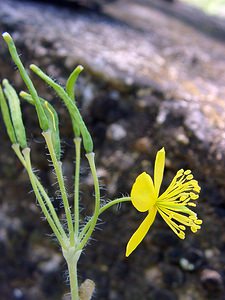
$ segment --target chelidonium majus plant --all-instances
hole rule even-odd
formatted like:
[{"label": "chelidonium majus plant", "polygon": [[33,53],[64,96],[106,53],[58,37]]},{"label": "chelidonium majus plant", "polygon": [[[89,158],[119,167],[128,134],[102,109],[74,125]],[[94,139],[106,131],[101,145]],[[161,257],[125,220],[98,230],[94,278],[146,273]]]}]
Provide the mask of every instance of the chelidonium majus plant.
[{"label": "chelidonium majus plant", "polygon": [[[77,264],[83,250],[89,242],[100,215],[114,205],[124,202],[130,202],[139,212],[147,212],[146,216],[138,228],[131,237],[127,244],[125,255],[128,257],[137,247],[144,238],[158,213],[180,239],[184,239],[186,227],[190,227],[191,231],[195,233],[201,228],[202,220],[198,219],[197,214],[189,208],[195,207],[200,191],[199,183],[194,179],[190,170],[179,170],[166,190],[160,194],[160,188],[162,183],[165,163],[165,151],[163,147],[156,155],[153,180],[150,175],[144,172],[137,177],[132,187],[130,196],[118,198],[106,203],[101,200],[99,181],[96,170],[94,149],[92,138],[83,120],[75,101],[74,88],[78,77],[83,68],[79,66],[72,72],[67,81],[65,89],[53,80],[34,64],[30,65],[30,69],[54,90],[66,107],[71,120],[74,134],[75,159],[73,204],[69,202],[63,172],[61,158],[61,144],[58,114],[52,105],[47,101],[39,96],[21,61],[12,38],[8,33],[4,33],[3,37],[7,45],[12,58],[27,88],[28,92],[23,91],[18,95],[7,79],[3,79],[0,89],[0,104],[2,115],[13,150],[27,172],[31,184],[39,205],[59,244],[68,267],[70,282],[70,292],[72,300],[87,300],[92,298],[92,290],[83,299],[79,288],[77,276]],[[66,221],[66,226],[58,214],[45,188],[32,168],[31,155],[31,149],[28,145],[22,115],[19,96],[35,108],[41,131],[46,144],[59,189]],[[93,180],[95,205],[93,213],[87,222],[83,225],[80,214],[80,165],[82,150],[84,150]]]}]

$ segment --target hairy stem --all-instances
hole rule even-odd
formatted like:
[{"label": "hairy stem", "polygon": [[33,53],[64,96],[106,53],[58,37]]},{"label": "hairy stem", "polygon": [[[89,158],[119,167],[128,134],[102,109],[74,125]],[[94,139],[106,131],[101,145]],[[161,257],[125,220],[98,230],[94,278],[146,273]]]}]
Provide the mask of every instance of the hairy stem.
[{"label": "hairy stem", "polygon": [[75,171],[74,188],[74,216],[75,220],[74,221],[74,226],[75,236],[78,240],[79,228],[79,191],[80,173],[80,165],[81,147],[81,138],[77,137],[74,140],[75,145],[76,159]]},{"label": "hairy stem", "polygon": [[[33,173],[34,178],[39,191],[43,197],[45,201],[45,206],[46,204],[54,221],[64,240],[67,240],[67,237],[65,232],[61,224],[57,215],[54,207],[45,190],[41,183],[35,174]],[[12,147],[17,156],[24,167],[27,171],[28,173],[26,162],[20,150],[20,148],[19,144],[13,144]]]},{"label": "hairy stem", "polygon": [[62,198],[66,216],[68,227],[71,245],[74,246],[75,242],[74,237],[73,223],[72,219],[71,212],[65,186],[64,181],[62,170],[62,164],[61,162],[57,160],[51,138],[51,133],[52,132],[48,131],[42,133],[45,139],[50,155],[55,171],[60,190]]},{"label": "hairy stem", "polygon": [[79,300],[79,290],[78,286],[77,271],[77,261],[73,261],[73,259],[71,262],[67,262],[69,274],[70,284],[71,296],[71,300]]},{"label": "hairy stem", "polygon": [[63,250],[63,255],[67,263],[69,273],[70,285],[71,296],[71,300],[79,300],[79,289],[78,282],[77,269],[77,265],[80,255],[81,255],[81,251],[76,251],[75,252],[74,247],[71,247],[66,250]]},{"label": "hairy stem", "polygon": [[26,148],[21,152],[23,152],[25,163],[26,161],[26,167],[29,177],[32,187],[37,198],[39,204],[50,226],[57,238],[62,247],[66,247],[65,242],[60,233],[58,229],[45,204],[41,196],[37,186],[36,184],[35,177],[32,170],[30,158],[30,148]]},{"label": "hairy stem", "polygon": [[[118,204],[125,202],[131,201],[131,198],[129,197],[121,197],[123,198],[118,198],[109,202],[105,205],[101,207],[99,211],[99,215],[100,215],[105,211],[115,205]],[[91,224],[92,220],[91,218],[87,223],[82,230],[80,234],[79,239],[82,240],[82,239],[86,233]]]},{"label": "hairy stem", "polygon": [[92,151],[91,153],[86,154],[86,156],[88,160],[92,175],[94,183],[95,197],[95,207],[93,216],[90,221],[90,225],[83,239],[80,243],[78,247],[79,250],[82,250],[84,246],[85,246],[93,231],[97,222],[99,214],[100,206],[100,190],[95,163],[94,156],[95,155]]}]

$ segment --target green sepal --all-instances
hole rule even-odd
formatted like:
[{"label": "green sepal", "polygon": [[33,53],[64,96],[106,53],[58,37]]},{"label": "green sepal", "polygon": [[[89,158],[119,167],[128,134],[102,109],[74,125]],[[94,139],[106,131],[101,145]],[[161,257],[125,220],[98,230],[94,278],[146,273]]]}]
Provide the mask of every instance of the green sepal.
[{"label": "green sepal", "polygon": [[9,83],[7,79],[3,79],[4,92],[5,94],[9,104],[11,118],[17,141],[21,147],[23,149],[27,147],[27,143],[25,129],[22,118],[21,108],[20,105],[20,101],[17,94],[15,90]]},{"label": "green sepal", "polygon": [[[59,122],[58,115],[56,111],[52,105],[44,99],[40,97],[39,98],[39,99],[47,117],[49,122],[49,129],[51,133],[52,141],[53,145],[56,155],[57,160],[59,161],[60,159],[61,151],[61,147],[59,131]],[[31,95],[23,91],[19,93],[21,97],[22,98],[31,104],[35,106],[35,103]]]},{"label": "green sepal", "polygon": [[8,105],[5,98],[1,85],[0,86],[0,106],[2,114],[2,115],[6,128],[9,138],[12,144],[16,144],[17,142],[16,136],[15,133],[9,111]]},{"label": "green sepal", "polygon": [[[73,101],[62,87],[56,83],[39,68],[35,65],[33,63],[30,67],[30,69],[48,84],[53,88],[58,95],[64,102],[69,112],[74,126],[73,125],[73,129],[76,123],[76,128],[78,128],[82,135],[84,147],[86,152],[88,153],[93,152],[93,142],[90,134],[83,120],[77,107]],[[74,132],[76,137],[79,136],[76,132]]]},{"label": "green sepal", "polygon": [[7,44],[9,51],[14,62],[18,68],[19,71],[22,78],[34,100],[40,126],[43,131],[47,131],[49,127],[48,122],[48,120],[46,116],[42,106],[39,100],[39,98],[36,90],[24,67],[17,52],[17,50],[13,40],[9,33],[5,32],[2,36]]}]

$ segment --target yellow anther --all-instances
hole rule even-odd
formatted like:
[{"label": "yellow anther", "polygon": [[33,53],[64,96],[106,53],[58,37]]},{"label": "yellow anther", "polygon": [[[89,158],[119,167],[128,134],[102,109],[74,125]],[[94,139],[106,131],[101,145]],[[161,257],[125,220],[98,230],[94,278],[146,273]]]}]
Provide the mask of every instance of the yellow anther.
[{"label": "yellow anther", "polygon": [[200,225],[204,222],[200,219],[198,219],[194,221],[196,225],[197,224]]},{"label": "yellow anther", "polygon": [[194,234],[195,233],[197,232],[197,228],[195,226],[191,226],[191,230]]},{"label": "yellow anther", "polygon": [[181,239],[185,239],[185,233],[182,231],[181,231],[178,233],[178,237]]},{"label": "yellow anther", "polygon": [[193,190],[198,193],[200,192],[201,188],[197,186],[196,187],[195,186]]},{"label": "yellow anther", "polygon": [[182,230],[186,230],[186,227],[183,225],[179,225],[179,228]]},{"label": "yellow anther", "polygon": [[193,200],[195,200],[199,198],[199,195],[192,192],[190,194],[190,198]]},{"label": "yellow anther", "polygon": [[188,206],[196,207],[196,204],[192,202],[187,203]]},{"label": "yellow anther", "polygon": [[191,174],[191,170],[187,170],[183,173],[186,175],[187,175]]},{"label": "yellow anther", "polygon": [[190,174],[185,178],[188,180],[189,180],[193,179],[193,175],[191,174]]},{"label": "yellow anther", "polygon": [[181,169],[177,172],[176,176],[178,177],[182,175],[183,175],[184,171],[185,170]]}]

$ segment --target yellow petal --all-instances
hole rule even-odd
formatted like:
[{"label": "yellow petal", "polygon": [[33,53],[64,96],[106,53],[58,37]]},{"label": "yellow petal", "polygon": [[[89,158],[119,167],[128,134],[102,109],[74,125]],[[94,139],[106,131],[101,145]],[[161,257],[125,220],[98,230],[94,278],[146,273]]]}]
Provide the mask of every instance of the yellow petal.
[{"label": "yellow petal", "polygon": [[149,212],[147,216],[136,231],[132,236],[129,241],[126,248],[126,257],[127,257],[133,252],[143,239],[147,233],[155,218],[157,210],[155,206],[154,206],[152,210]]},{"label": "yellow petal", "polygon": [[132,203],[137,210],[141,212],[144,212],[150,209],[150,207],[154,205],[156,200],[154,187],[153,182],[150,176],[145,172],[141,173],[136,179],[135,183],[133,185],[131,192],[131,199]]},{"label": "yellow petal", "polygon": [[156,197],[158,197],[160,188],[162,182],[164,170],[165,162],[165,151],[163,147],[161,150],[157,152],[155,163],[154,172],[154,184],[156,193]]}]

